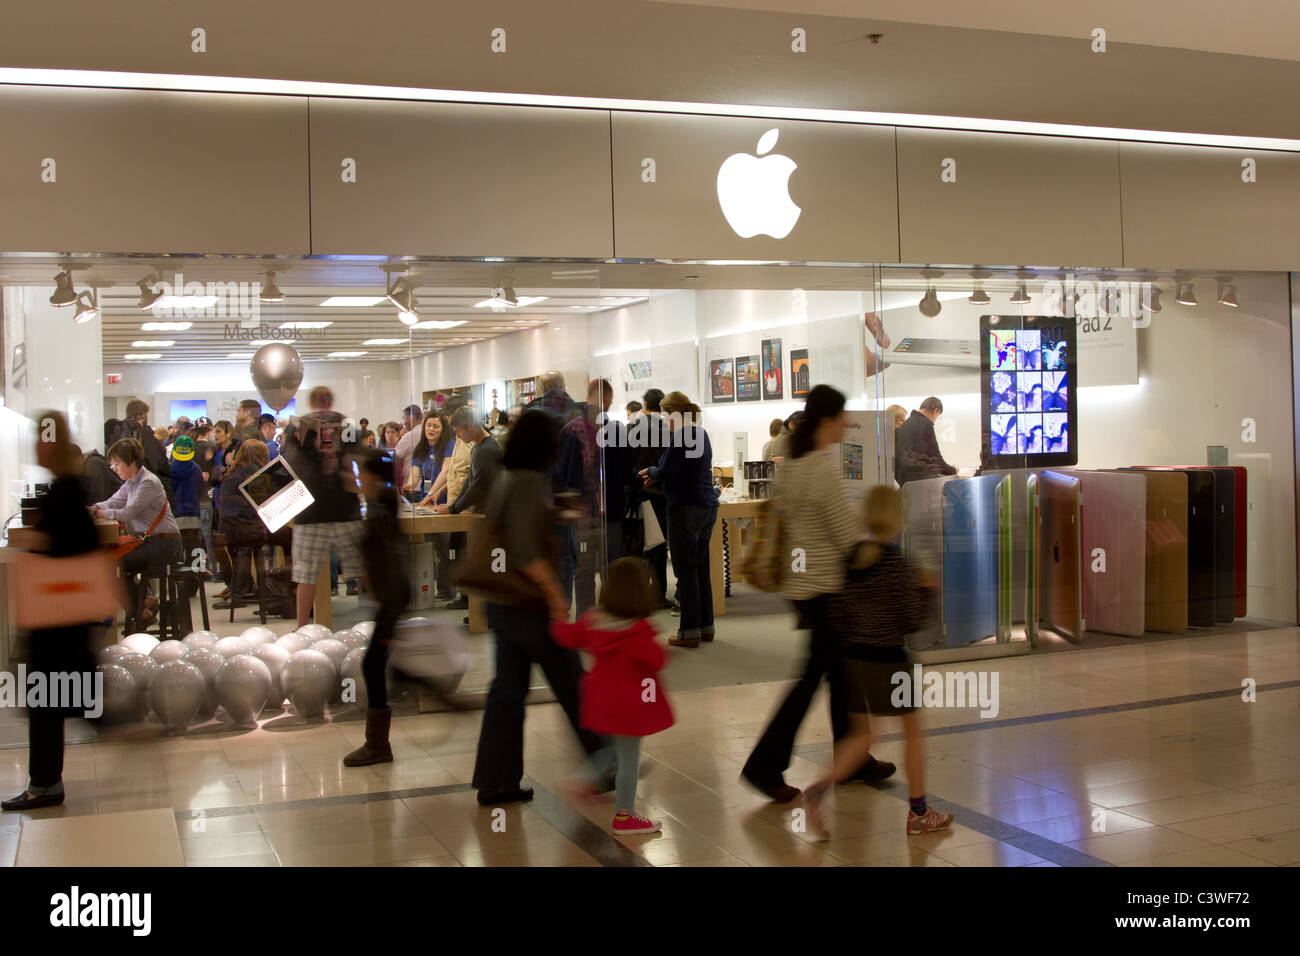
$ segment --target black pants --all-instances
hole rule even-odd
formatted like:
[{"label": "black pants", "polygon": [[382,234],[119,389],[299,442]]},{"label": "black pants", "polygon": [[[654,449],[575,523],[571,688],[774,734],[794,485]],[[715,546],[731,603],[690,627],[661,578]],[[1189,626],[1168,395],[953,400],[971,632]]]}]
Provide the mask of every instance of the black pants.
[{"label": "black pants", "polygon": [[[61,783],[64,759],[64,720],[81,712],[50,707],[34,707],[29,710],[29,746],[28,771],[31,787],[51,787]],[[46,673],[46,687],[52,686],[48,675],[59,673],[78,674],[93,673],[96,667],[89,648],[90,628],[82,626],[33,631],[30,636],[31,656],[30,673]]]},{"label": "black pants", "polygon": [[375,620],[375,626],[361,667],[366,688],[368,708],[383,709],[388,708],[388,697],[386,681],[386,672],[397,622],[409,604],[409,589],[383,596]]},{"label": "black pants", "polygon": [[819,595],[813,599],[793,601],[803,621],[811,628],[808,655],[802,674],[772,719],[743,768],[747,776],[762,784],[770,784],[779,780],[789,765],[796,735],[823,677],[829,685],[831,719],[833,738],[838,741],[848,732],[848,720],[842,660],[838,643],[830,631],[827,613],[829,595]]},{"label": "black pants", "polygon": [[488,603],[486,609],[489,624],[496,637],[495,670],[483,717],[472,786],[480,791],[501,792],[518,788],[523,775],[525,703],[533,664],[538,663],[588,755],[600,750],[605,743],[599,735],[581,728],[579,720],[579,685],[583,672],[578,652],[554,644],[549,633],[549,620],[545,610],[526,610]]}]

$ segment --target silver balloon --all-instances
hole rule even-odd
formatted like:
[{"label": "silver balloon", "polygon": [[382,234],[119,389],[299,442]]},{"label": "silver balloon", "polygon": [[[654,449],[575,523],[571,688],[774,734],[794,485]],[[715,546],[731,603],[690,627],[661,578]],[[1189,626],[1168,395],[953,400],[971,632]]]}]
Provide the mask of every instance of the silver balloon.
[{"label": "silver balloon", "polygon": [[216,691],[221,705],[236,723],[242,725],[253,724],[265,706],[271,690],[272,679],[270,670],[264,662],[250,654],[231,657],[218,674],[216,680]]},{"label": "silver balloon", "polygon": [[312,639],[298,632],[293,632],[276,640],[276,645],[286,649],[291,655],[296,652],[310,648],[312,645]]},{"label": "silver balloon", "polygon": [[343,660],[348,655],[348,649],[342,642],[328,638],[315,643],[312,649],[325,654],[338,671],[341,667]]},{"label": "silver balloon", "polygon": [[369,637],[352,630],[341,633],[336,632],[333,638],[341,643],[350,651],[357,649],[365,649],[369,644]]},{"label": "silver balloon", "polygon": [[362,636],[368,641],[373,633],[375,625],[375,621],[364,621],[352,627],[353,632]]},{"label": "silver balloon", "polygon": [[180,659],[161,665],[150,686],[150,698],[154,712],[168,729],[177,732],[184,731],[197,714],[203,702],[206,686],[204,675],[196,666]]},{"label": "silver balloon", "polygon": [[291,655],[289,650],[276,644],[263,644],[253,648],[252,655],[266,664],[271,674],[271,689],[266,703],[266,707],[281,708],[286,697],[281,680],[281,674]]},{"label": "silver balloon", "polygon": [[194,631],[182,639],[182,643],[190,647],[214,647],[220,638],[215,632],[208,630]]},{"label": "silver balloon", "polygon": [[150,652],[149,656],[158,663],[162,665],[174,660],[180,660],[185,658],[190,649],[179,640],[165,640],[156,645]]},{"label": "silver balloon", "polygon": [[117,659],[114,663],[128,670],[136,681],[137,689],[142,695],[147,694],[150,684],[161,666],[151,658],[141,653],[131,652]]},{"label": "silver balloon", "polygon": [[322,715],[326,704],[334,694],[338,683],[337,673],[329,658],[324,654],[313,649],[307,649],[294,653],[284,667],[281,678],[285,692],[299,715],[306,718],[314,718]]},{"label": "silver balloon", "polygon": [[208,717],[214,713],[219,703],[215,688],[215,679],[217,674],[226,663],[226,659],[212,647],[192,647],[184,660],[198,668],[205,676],[205,697],[199,711],[199,716]]},{"label": "silver balloon", "polygon": [[331,635],[330,629],[322,625],[313,623],[304,626],[297,629],[297,633],[307,637],[314,643],[321,640],[328,639]]},{"label": "silver balloon", "polygon": [[105,647],[100,650],[97,655],[97,663],[106,665],[114,663],[121,657],[133,652],[120,644],[113,644]]},{"label": "silver balloon", "polygon": [[258,349],[250,363],[250,373],[253,383],[262,397],[271,408],[278,412],[287,407],[297,391],[303,379],[303,365],[299,353],[292,347],[283,343],[271,343]]},{"label": "silver balloon", "polygon": [[118,664],[109,663],[101,665],[98,669],[103,675],[103,716],[110,721],[136,720],[141,717],[141,698],[135,680],[130,671]]},{"label": "silver balloon", "polygon": [[[348,702],[347,697],[353,696],[352,702],[359,708],[366,708],[368,701],[368,697],[362,670],[362,664],[367,651],[363,648],[357,648],[349,652],[344,659],[341,670],[341,674],[344,687],[344,701]],[[353,681],[354,696],[346,694],[348,680]]]},{"label": "silver balloon", "polygon": [[232,637],[221,638],[215,646],[215,650],[227,659],[241,655],[248,655],[251,651],[252,645],[240,637]]},{"label": "silver balloon", "polygon": [[277,636],[271,628],[263,626],[253,626],[242,632],[239,636],[253,647],[267,643],[272,643],[276,641]]},{"label": "silver balloon", "polygon": [[146,633],[136,632],[123,639],[120,643],[132,652],[147,655],[160,643],[158,639]]}]

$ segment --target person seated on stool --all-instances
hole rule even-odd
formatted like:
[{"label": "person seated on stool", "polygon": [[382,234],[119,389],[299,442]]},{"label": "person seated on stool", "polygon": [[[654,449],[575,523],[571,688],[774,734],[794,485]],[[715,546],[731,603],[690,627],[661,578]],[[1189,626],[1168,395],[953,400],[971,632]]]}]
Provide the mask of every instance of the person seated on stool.
[{"label": "person seated on stool", "polygon": [[[269,453],[266,443],[256,439],[248,439],[243,442],[235,453],[230,470],[222,483],[218,530],[224,536],[230,559],[229,597],[212,605],[218,609],[239,608],[252,591],[251,568],[253,548],[265,545],[267,541],[267,530],[256,511],[240,490],[240,485],[269,462]],[[259,566],[258,573],[260,580],[264,570]]]},{"label": "person seated on stool", "polygon": [[[165,565],[178,563],[182,555],[181,535],[160,480],[144,466],[145,454],[142,444],[134,438],[122,438],[109,447],[107,458],[110,468],[124,483],[109,499],[90,506],[92,516],[117,521],[124,526],[128,534],[144,537],[144,542],[120,558],[123,575],[130,581],[140,574],[159,573]],[[137,626],[148,627],[156,618],[157,599],[149,595],[145,600]],[[136,594],[132,593],[131,614],[140,603]]]}]

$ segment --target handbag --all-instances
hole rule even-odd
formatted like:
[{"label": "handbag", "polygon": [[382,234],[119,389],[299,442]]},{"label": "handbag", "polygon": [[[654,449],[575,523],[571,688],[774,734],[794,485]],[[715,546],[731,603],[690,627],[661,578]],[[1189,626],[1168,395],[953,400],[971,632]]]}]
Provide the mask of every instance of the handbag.
[{"label": "handbag", "polygon": [[640,515],[644,529],[644,541],[643,550],[648,551],[661,545],[665,542],[665,538],[652,504],[649,500],[642,500],[640,508]]},{"label": "handbag", "polygon": [[466,557],[453,567],[453,578],[461,591],[489,602],[523,609],[544,610],[549,606],[545,596],[537,585],[519,570],[511,567],[506,560],[504,535],[499,521],[487,516],[482,522],[483,530],[470,534]]},{"label": "handbag", "polygon": [[114,617],[121,602],[115,562],[108,552],[93,551],[79,555],[56,558],[34,552],[20,552],[14,563],[14,602],[18,627],[27,631],[91,623]]},{"label": "handbag", "polygon": [[742,565],[744,577],[748,583],[762,591],[770,593],[781,589],[785,568],[785,549],[782,542],[784,527],[780,514],[775,508],[772,501],[768,500],[761,504],[755,519],[757,539],[744,555]]},{"label": "handbag", "polygon": [[112,553],[113,559],[119,559],[142,545],[148,537],[156,528],[169,507],[165,501],[163,508],[143,535],[138,536],[119,534],[117,546]]}]

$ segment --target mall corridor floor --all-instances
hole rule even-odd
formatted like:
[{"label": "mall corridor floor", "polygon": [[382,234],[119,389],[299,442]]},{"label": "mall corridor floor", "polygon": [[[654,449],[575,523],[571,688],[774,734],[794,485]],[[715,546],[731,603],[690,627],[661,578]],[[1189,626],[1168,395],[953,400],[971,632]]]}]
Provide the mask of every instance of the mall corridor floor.
[{"label": "mall corridor floor", "polygon": [[[561,795],[579,760],[576,742],[557,704],[532,705],[527,714],[526,769],[537,798],[496,811],[478,807],[469,785],[482,712],[418,714],[393,720],[393,764],[344,770],[340,758],[363,740],[363,724],[355,718],[307,723],[293,716],[270,719],[257,731],[216,730],[169,738],[152,729],[67,747],[67,805],[26,815],[29,822],[100,814],[83,820],[77,849],[42,847],[44,828],[29,825],[20,849],[18,817],[0,816],[0,864],[85,861],[102,843],[123,866],[144,861],[150,837],[131,828],[174,821],[180,849],[175,862],[197,867],[380,864],[420,866],[1298,866],[1300,850],[1300,629],[1288,628],[952,665],[937,670],[990,670],[999,674],[1000,712],[990,719],[969,708],[928,712],[930,802],[957,815],[951,832],[911,838],[904,833],[907,794],[903,771],[884,784],[840,786],[830,798],[830,840],[801,830],[800,802],[776,807],[738,780],[740,766],[789,684],[781,681],[672,692],[677,726],[644,742],[639,812],[664,820],[657,836],[615,837],[606,803],[570,808]],[[817,778],[830,759],[829,731],[824,690],[804,726],[786,779],[799,787]],[[17,793],[25,782],[26,750],[0,750],[0,791]],[[901,728],[884,723],[874,753],[902,762]],[[743,633],[720,633],[720,641],[743,641]]]}]

